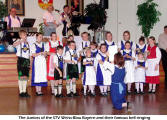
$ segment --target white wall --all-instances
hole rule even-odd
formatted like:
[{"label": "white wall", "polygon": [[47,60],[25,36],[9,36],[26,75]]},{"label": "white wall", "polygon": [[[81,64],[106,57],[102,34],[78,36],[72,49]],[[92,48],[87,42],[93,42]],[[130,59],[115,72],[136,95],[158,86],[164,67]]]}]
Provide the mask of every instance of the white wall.
[{"label": "white wall", "polygon": [[[141,3],[146,0],[109,0],[109,8],[107,11],[108,17],[107,22],[105,26],[105,29],[110,31],[113,33],[114,41],[117,41],[122,39],[122,35],[123,31],[128,30],[131,32],[131,38],[133,41],[137,41],[137,39],[141,36],[141,32],[140,27],[136,24],[138,24],[136,13],[137,9],[137,5]],[[42,17],[44,10],[39,7],[38,4],[38,0],[25,0],[25,16],[20,18],[24,19],[22,18],[26,17],[27,18],[35,18],[37,19],[35,25],[35,26],[39,26],[37,25],[42,22]],[[151,35],[155,36],[157,38],[159,34],[163,32],[163,26],[167,24],[167,7],[166,9],[167,0],[154,0],[159,6],[158,8],[162,14],[162,15],[160,18],[160,22],[157,23],[151,32]],[[61,12],[63,7],[66,3],[66,0],[53,0],[54,2],[53,4],[55,8],[61,10]],[[84,0],[84,6],[85,6],[90,3],[96,1],[97,3],[101,0]],[[82,32],[87,30],[88,25],[81,25],[80,30]],[[89,33],[90,31],[92,35],[92,33],[90,30]],[[6,0],[1,0],[4,1]]]}]

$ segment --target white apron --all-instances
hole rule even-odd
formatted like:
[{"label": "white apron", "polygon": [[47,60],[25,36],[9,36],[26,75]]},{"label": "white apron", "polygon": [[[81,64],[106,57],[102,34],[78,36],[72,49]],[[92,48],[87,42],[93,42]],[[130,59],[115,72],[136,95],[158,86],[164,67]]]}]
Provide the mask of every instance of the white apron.
[{"label": "white apron", "polygon": [[47,78],[46,65],[46,60],[44,56],[38,55],[40,56],[35,57],[35,64],[34,62],[35,66],[35,77],[34,82],[37,83],[43,82],[47,82]]},{"label": "white apron", "polygon": [[159,66],[158,65],[158,70],[156,71],[155,72],[155,67],[157,63],[157,60],[155,59],[147,59],[148,63],[148,69],[146,71],[146,76],[159,76]]},{"label": "white apron", "polygon": [[131,83],[135,82],[134,77],[134,72],[135,68],[134,70],[134,65],[133,61],[129,60],[130,61],[125,61],[125,65],[126,73],[124,82],[127,83]]},{"label": "white apron", "polygon": [[96,85],[96,74],[94,66],[86,66],[85,69],[86,74],[86,78],[85,85]]}]

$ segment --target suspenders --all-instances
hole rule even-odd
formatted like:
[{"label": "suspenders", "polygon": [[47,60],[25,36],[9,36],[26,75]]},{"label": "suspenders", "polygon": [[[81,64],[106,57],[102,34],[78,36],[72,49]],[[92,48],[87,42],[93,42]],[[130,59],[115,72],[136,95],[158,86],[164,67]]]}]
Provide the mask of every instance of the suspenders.
[{"label": "suspenders", "polygon": [[[20,57],[22,57],[22,52],[25,48],[24,47],[22,48],[22,43],[20,44]],[[27,42],[28,48],[26,49],[26,51],[28,50],[30,55],[30,49],[29,49],[29,44]],[[27,47],[27,46],[26,47]]]}]

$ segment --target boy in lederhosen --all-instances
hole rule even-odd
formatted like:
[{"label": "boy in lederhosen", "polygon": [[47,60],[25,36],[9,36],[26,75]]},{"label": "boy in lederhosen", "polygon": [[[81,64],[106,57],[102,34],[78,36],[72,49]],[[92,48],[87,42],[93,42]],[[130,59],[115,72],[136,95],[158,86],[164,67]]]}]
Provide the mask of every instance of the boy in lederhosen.
[{"label": "boy in lederhosen", "polygon": [[22,30],[19,33],[19,35],[21,39],[20,39],[15,42],[14,42],[13,46],[16,47],[17,51],[16,56],[18,56],[17,65],[18,76],[19,92],[20,93],[19,96],[22,97],[30,97],[30,96],[26,91],[27,86],[27,82],[29,78],[30,62],[30,49],[29,45],[27,41],[27,35],[26,31]]},{"label": "boy in lederhosen", "polygon": [[[71,41],[69,44],[69,49],[70,47],[69,51],[66,52],[65,59],[64,57],[66,64],[67,62],[67,80],[66,84],[67,94],[68,97],[77,96],[78,96],[77,92],[76,91],[76,78],[77,80],[79,76],[78,73],[79,75],[78,70],[78,64],[77,66],[78,60],[78,56],[75,49],[76,47],[76,45],[74,41]],[[70,83],[72,80],[72,87],[73,95],[70,91]]]},{"label": "boy in lederhosen", "polygon": [[53,62],[55,67],[54,74],[55,84],[54,89],[54,93],[55,97],[63,97],[62,92],[62,86],[63,72],[63,45],[62,47],[61,45],[57,47],[57,52],[54,56],[53,60],[55,60]]}]

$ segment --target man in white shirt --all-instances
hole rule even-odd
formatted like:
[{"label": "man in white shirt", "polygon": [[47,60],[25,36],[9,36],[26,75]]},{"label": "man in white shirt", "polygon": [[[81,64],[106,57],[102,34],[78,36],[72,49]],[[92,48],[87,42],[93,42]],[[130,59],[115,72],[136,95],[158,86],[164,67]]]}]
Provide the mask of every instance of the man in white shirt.
[{"label": "man in white shirt", "polygon": [[[21,22],[20,18],[16,15],[16,8],[11,8],[10,11],[9,17],[8,15],[5,19],[5,20],[7,23],[7,29],[10,29],[14,27],[21,27]],[[5,37],[5,41],[7,41],[11,46],[13,43],[13,38],[19,38],[19,37],[18,33],[7,33],[7,35]]]},{"label": "man in white shirt", "polygon": [[53,32],[56,32],[56,27],[57,27],[55,15],[54,17],[53,13],[54,7],[50,5],[49,7],[48,5],[47,11],[43,14],[44,28],[44,36],[51,36],[49,35]]},{"label": "man in white shirt", "polygon": [[165,74],[165,85],[167,88],[167,26],[165,26],[164,29],[164,33],[160,34],[158,40],[158,45],[161,51],[162,57],[162,63]]}]

